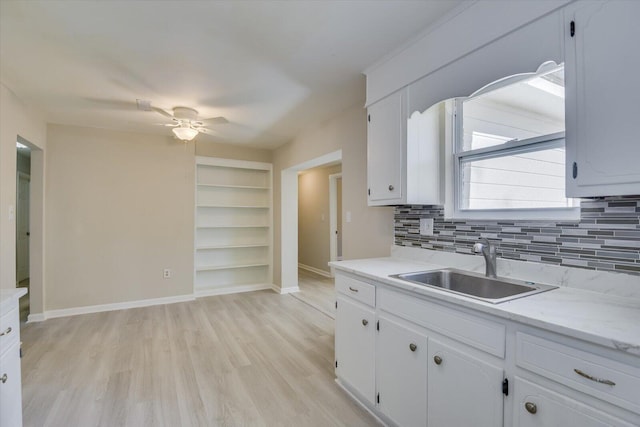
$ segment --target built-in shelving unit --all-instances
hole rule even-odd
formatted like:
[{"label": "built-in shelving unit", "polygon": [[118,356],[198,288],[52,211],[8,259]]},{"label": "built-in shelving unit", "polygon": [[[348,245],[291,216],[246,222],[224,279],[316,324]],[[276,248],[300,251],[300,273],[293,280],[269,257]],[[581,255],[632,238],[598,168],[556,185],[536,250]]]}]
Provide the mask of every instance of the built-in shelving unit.
[{"label": "built-in shelving unit", "polygon": [[264,163],[204,157],[198,156],[196,160],[196,205],[194,294],[202,296],[231,293],[272,288],[272,164]]}]

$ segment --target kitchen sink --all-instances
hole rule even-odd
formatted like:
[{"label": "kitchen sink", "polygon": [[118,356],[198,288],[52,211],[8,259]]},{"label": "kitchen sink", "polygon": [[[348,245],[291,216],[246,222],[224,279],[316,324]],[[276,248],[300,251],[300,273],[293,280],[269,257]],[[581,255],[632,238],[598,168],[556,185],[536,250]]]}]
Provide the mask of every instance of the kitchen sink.
[{"label": "kitchen sink", "polygon": [[512,300],[551,290],[558,287],[549,285],[504,278],[493,278],[470,272],[453,269],[435,270],[392,275],[389,277],[400,279],[414,284],[436,288],[478,299],[495,304]]}]

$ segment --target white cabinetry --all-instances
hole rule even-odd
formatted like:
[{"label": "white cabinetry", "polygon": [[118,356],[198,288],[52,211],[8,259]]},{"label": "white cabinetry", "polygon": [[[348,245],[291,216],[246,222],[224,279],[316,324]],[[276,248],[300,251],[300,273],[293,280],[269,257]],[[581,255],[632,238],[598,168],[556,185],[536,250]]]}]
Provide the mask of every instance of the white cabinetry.
[{"label": "white cabinetry", "polygon": [[637,122],[640,112],[637,96],[640,91],[640,56],[637,50],[637,42],[640,38],[640,27],[636,19],[640,14],[640,1],[610,1],[606,2],[579,2],[567,10],[566,25],[566,136],[567,162],[566,185],[567,196],[578,197],[640,194],[640,147]]},{"label": "white cabinetry", "polygon": [[26,293],[26,289],[18,288],[19,289],[0,290],[0,427],[18,427],[22,425],[22,399],[20,355],[20,331],[18,298]]},{"label": "white cabinetry", "polygon": [[336,276],[337,303],[336,310],[335,347],[336,375],[344,384],[372,404],[375,399],[375,330],[376,330],[374,305],[375,301],[375,287],[369,284],[343,276]]},{"label": "white cabinetry", "polygon": [[403,155],[406,138],[406,92],[403,90],[392,94],[370,106],[368,110],[368,129],[367,138],[369,198],[369,205],[401,204],[406,196],[403,186],[403,179],[402,175],[407,161]]},{"label": "white cabinetry", "polygon": [[468,352],[444,344],[435,339],[429,339],[428,386],[428,419],[427,426],[432,427],[468,426],[498,427],[503,425],[503,395],[500,386],[503,380],[503,369],[486,362]]},{"label": "white cabinetry", "polygon": [[428,340],[426,336],[408,323],[394,319],[386,315],[382,314],[378,316],[379,328],[376,345],[376,365],[378,398],[377,402],[380,411],[399,426],[425,426],[427,421],[427,358]]},{"label": "white cabinetry", "polygon": [[442,114],[440,105],[432,107],[424,113],[414,112],[410,118],[407,110],[408,92],[405,88],[369,106],[368,111],[368,202],[370,206],[408,204],[442,204],[442,188],[440,176],[442,158],[441,148],[442,142],[440,135]]},{"label": "white cabinetry", "polygon": [[445,303],[420,295],[411,294],[376,280],[367,283],[356,275],[338,270],[336,274],[337,305],[336,328],[337,381],[353,393],[360,401],[388,424],[402,426],[455,427],[476,426],[491,427],[510,426],[563,427],[640,426],[640,363],[637,355],[599,346],[552,332]]},{"label": "white cabinetry", "polygon": [[272,219],[271,164],[202,157],[196,157],[196,220],[195,243],[195,275],[194,292],[200,296],[271,288],[272,284],[271,248],[272,234]]},{"label": "white cabinetry", "polygon": [[[599,355],[594,353],[598,350],[590,346],[578,348],[565,344],[566,340],[562,337],[551,334],[534,335],[522,332],[516,332],[515,364],[519,369],[514,386],[515,395],[514,426],[536,426],[545,427],[570,425],[583,426],[623,426],[640,425],[640,366],[636,359],[626,363],[616,360],[615,354]],[[632,423],[623,421],[624,413]],[[522,379],[526,376],[530,380]]]},{"label": "white cabinetry", "polygon": [[563,395],[520,378],[516,376],[514,386],[515,394],[514,401],[515,405],[513,427],[565,427],[569,426],[592,427],[632,427],[633,425],[601,411]]}]

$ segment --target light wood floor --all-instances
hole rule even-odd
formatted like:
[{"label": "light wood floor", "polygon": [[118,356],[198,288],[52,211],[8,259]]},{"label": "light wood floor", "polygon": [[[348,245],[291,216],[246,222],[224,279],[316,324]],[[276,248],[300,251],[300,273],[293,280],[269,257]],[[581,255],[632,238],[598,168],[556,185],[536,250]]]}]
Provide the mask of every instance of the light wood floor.
[{"label": "light wood floor", "polygon": [[305,270],[299,269],[298,277],[300,292],[291,295],[292,296],[310,305],[333,319],[335,318],[335,294],[334,279],[323,277],[314,273]]},{"label": "light wood floor", "polygon": [[[191,302],[62,318],[26,325],[23,330],[23,410],[25,426],[330,426],[361,426],[376,425],[375,420],[348,397],[334,382],[334,323],[331,317],[311,306],[327,289],[313,289],[310,280],[303,278],[303,291],[295,297],[266,291],[204,298]],[[332,285],[329,302],[330,308],[334,298]]]}]

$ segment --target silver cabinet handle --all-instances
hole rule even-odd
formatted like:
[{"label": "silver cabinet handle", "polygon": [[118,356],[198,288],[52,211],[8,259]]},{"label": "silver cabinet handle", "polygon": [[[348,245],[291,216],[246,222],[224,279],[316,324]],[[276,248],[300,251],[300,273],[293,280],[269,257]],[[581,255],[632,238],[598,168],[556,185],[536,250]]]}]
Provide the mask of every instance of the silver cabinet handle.
[{"label": "silver cabinet handle", "polygon": [[367,326],[369,322],[368,321],[367,319],[362,319],[362,324],[363,326]]},{"label": "silver cabinet handle", "polygon": [[615,386],[616,384],[615,382],[605,379],[598,378],[590,375],[578,369],[574,369],[574,372],[583,377],[593,381],[611,386]]},{"label": "silver cabinet handle", "polygon": [[413,343],[410,343],[409,348],[412,352],[415,352],[417,348],[417,345]]},{"label": "silver cabinet handle", "polygon": [[356,292],[357,294],[358,291],[359,290],[352,287],[349,287],[349,290],[353,292]]},{"label": "silver cabinet handle", "polygon": [[534,403],[530,402],[526,402],[524,406],[528,413],[535,414],[537,413],[537,405]]},{"label": "silver cabinet handle", "polygon": [[439,356],[435,355],[437,356],[434,356],[434,362],[436,365],[440,365],[442,363],[443,359]]},{"label": "silver cabinet handle", "polygon": [[10,328],[9,326],[4,332],[0,333],[0,336],[8,335],[12,330],[11,326]]},{"label": "silver cabinet handle", "polygon": [[7,374],[5,373],[0,379],[0,380],[3,384],[6,383],[6,382],[8,378]]},{"label": "silver cabinet handle", "polygon": [[389,185],[388,188],[389,191],[393,191],[394,190],[394,186],[393,185]]}]

